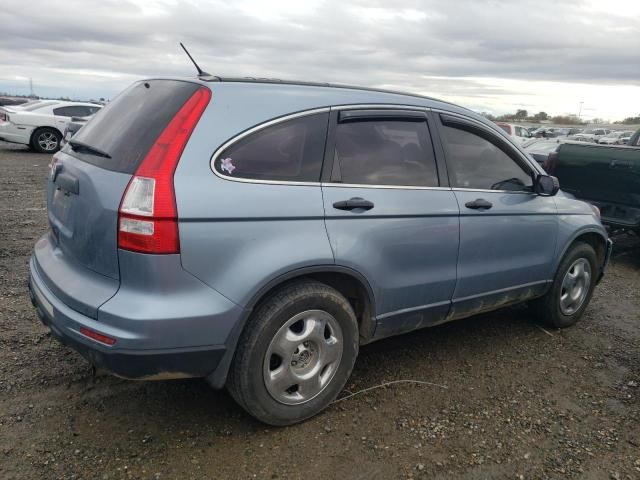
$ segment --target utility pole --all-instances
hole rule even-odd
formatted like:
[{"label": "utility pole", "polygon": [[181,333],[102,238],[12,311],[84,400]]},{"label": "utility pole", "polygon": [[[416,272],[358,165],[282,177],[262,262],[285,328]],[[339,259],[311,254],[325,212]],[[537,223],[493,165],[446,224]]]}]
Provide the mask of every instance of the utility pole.
[{"label": "utility pole", "polygon": [[585,102],[581,101],[579,103],[579,108],[578,119],[581,119],[581,113],[583,105],[583,103]]},{"label": "utility pole", "polygon": [[29,78],[30,97],[34,97],[33,86],[33,84],[32,77]]}]

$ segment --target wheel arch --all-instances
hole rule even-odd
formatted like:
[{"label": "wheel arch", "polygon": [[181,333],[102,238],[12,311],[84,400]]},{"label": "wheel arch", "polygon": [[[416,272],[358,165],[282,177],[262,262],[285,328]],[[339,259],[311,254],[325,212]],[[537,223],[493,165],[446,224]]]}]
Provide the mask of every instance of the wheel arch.
[{"label": "wheel arch", "polygon": [[328,285],[334,288],[347,298],[353,307],[357,317],[360,331],[361,340],[365,340],[373,336],[373,330],[375,326],[375,298],[373,290],[366,277],[352,268],[335,265],[320,265],[296,269],[281,275],[269,281],[257,290],[245,307],[248,311],[253,311],[259,303],[269,296],[269,294],[287,284],[307,279],[312,279]]},{"label": "wheel arch", "polygon": [[602,267],[606,259],[607,245],[607,235],[602,230],[595,228],[586,228],[577,232],[571,237],[566,242],[556,260],[554,268],[554,275],[557,270],[562,260],[570,248],[577,243],[586,243],[592,246],[596,252],[600,268]]},{"label": "wheel arch", "polygon": [[258,305],[267,298],[270,294],[288,284],[309,279],[318,281],[334,288],[346,297],[354,309],[358,323],[360,339],[360,344],[366,344],[373,338],[376,324],[375,317],[375,298],[373,289],[365,276],[351,268],[337,265],[319,265],[299,268],[280,275],[268,281],[257,290],[245,306],[244,314],[234,329],[226,345],[227,349],[224,357],[217,369],[207,377],[207,381],[215,388],[221,388],[225,385],[229,369],[234,356],[238,341],[251,315]]},{"label": "wheel arch", "polygon": [[38,132],[44,129],[49,129],[54,131],[58,133],[62,140],[63,134],[57,127],[48,125],[44,125],[42,126],[35,127],[31,133],[29,142],[31,146],[33,143],[34,138],[37,133]]}]

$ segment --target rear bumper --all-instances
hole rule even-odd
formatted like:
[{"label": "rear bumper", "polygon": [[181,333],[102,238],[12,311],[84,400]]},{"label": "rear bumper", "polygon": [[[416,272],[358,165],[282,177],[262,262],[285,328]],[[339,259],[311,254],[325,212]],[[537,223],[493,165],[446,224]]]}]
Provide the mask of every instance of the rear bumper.
[{"label": "rear bumper", "polygon": [[[108,371],[118,376],[133,379],[159,379],[197,377],[204,377],[216,371],[227,350],[224,338],[220,344],[188,347],[148,348],[148,344],[142,337],[136,342],[136,333],[111,326],[75,311],[58,299],[46,285],[35,267],[33,257],[30,263],[29,294],[41,320],[58,340],[77,351],[94,366]],[[116,343],[112,346],[102,344],[80,333],[82,326],[116,339]],[[172,337],[163,333],[161,325],[157,325],[158,329],[153,333],[158,337],[167,337],[170,342]]]},{"label": "rear bumper", "polygon": [[8,122],[0,122],[0,140],[7,142],[23,144],[28,145],[30,141],[31,134],[33,130],[32,128],[22,127],[18,127]]}]

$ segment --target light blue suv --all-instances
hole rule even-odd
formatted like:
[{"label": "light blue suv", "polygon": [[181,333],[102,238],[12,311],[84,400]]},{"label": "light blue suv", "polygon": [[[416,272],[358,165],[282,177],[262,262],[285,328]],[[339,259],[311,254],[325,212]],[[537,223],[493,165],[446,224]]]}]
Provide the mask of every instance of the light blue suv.
[{"label": "light blue suv", "polygon": [[426,97],[334,85],[212,77],[194,79],[151,79],[135,83],[99,112],[52,160],[48,185],[49,232],[37,242],[30,266],[30,293],[39,315],[54,335],[86,357],[92,364],[127,378],[154,379],[204,376],[216,389],[226,386],[238,403],[259,420],[274,425],[294,424],[318,413],[340,393],[352,370],[361,344],[529,300],[540,318],[557,327],[570,326],[581,317],[606,266],[612,248],[596,208],[559,192],[557,183],[498,127],[468,110]]}]

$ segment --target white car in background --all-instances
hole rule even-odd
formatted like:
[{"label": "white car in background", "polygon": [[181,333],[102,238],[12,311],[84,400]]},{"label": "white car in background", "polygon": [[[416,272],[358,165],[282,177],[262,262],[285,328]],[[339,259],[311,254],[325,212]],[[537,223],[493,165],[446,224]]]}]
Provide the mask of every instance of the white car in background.
[{"label": "white car in background", "polygon": [[0,140],[27,145],[40,153],[54,153],[59,149],[63,134],[72,116],[86,117],[94,114],[103,107],[98,104],[51,100],[40,100],[17,106],[8,106],[0,107]]},{"label": "white car in background", "polygon": [[597,143],[602,138],[611,133],[611,130],[606,129],[602,128],[591,128],[587,129],[580,133],[569,137],[570,139],[580,141],[584,141]]},{"label": "white car in background", "polygon": [[519,125],[510,124],[502,122],[495,122],[503,130],[515,141],[520,144],[521,144],[529,140],[532,136],[526,128]]},{"label": "white car in background", "polygon": [[[621,145],[625,144],[633,133],[633,131],[614,131],[603,137],[598,140],[598,143],[602,144],[615,145]],[[626,141],[624,140],[626,137]]]}]

